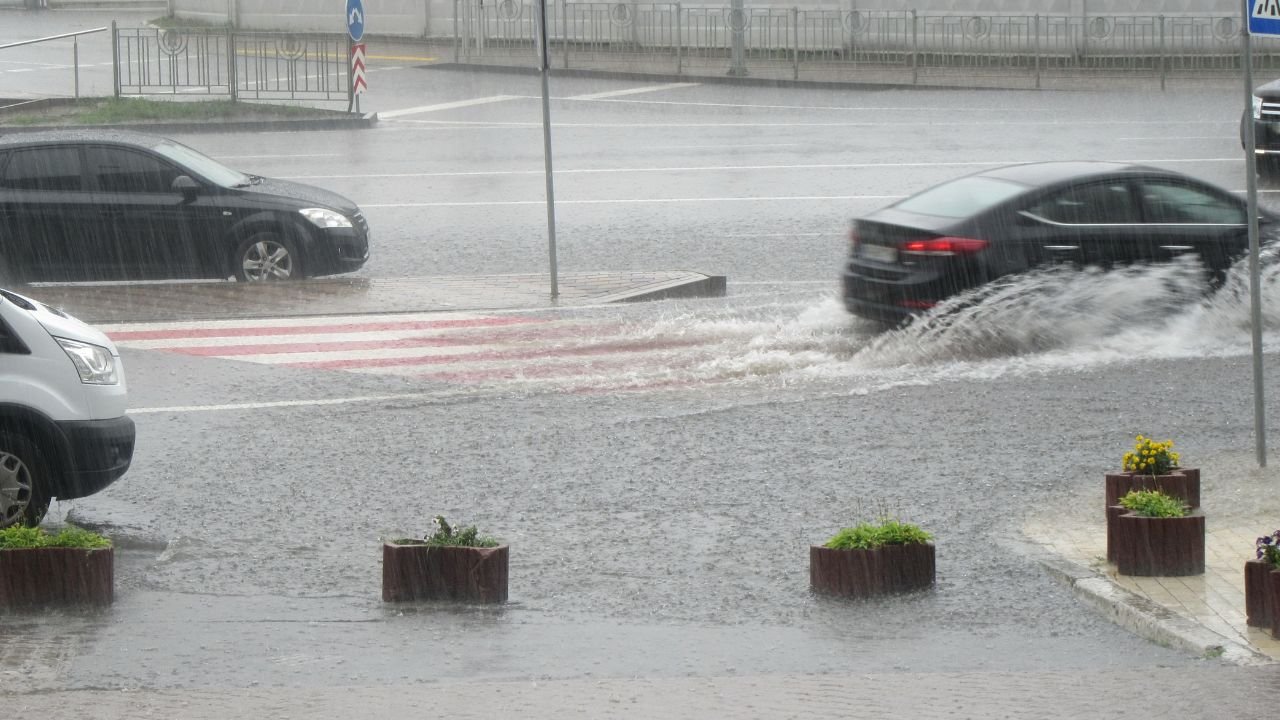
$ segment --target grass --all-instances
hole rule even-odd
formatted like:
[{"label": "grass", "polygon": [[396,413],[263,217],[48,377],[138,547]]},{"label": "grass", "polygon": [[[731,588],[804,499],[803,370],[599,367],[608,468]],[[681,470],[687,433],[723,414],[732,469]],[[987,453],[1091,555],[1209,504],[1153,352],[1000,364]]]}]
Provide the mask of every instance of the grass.
[{"label": "grass", "polygon": [[230,29],[229,22],[218,23],[194,19],[186,19],[163,16],[148,21],[148,25],[163,29],[176,28],[198,28],[221,29]]},{"label": "grass", "polygon": [[843,529],[827,542],[825,546],[832,549],[872,549],[887,545],[902,545],[926,543],[932,539],[930,535],[915,525],[885,518],[876,523],[862,522],[852,527]]},{"label": "grass", "polygon": [[31,528],[19,525],[0,529],[0,550],[47,548],[68,548],[95,549],[112,547],[109,539],[96,533],[72,526],[65,527],[56,534],[50,534],[41,527]]},{"label": "grass", "polygon": [[238,102],[228,100],[160,101],[138,98],[111,98],[102,100],[83,101],[70,105],[47,107],[36,110],[0,116],[0,123],[19,126],[51,124],[62,125],[99,125],[141,123],[161,121],[180,122],[208,122],[254,118],[298,118],[332,114],[332,112],[309,107]]}]

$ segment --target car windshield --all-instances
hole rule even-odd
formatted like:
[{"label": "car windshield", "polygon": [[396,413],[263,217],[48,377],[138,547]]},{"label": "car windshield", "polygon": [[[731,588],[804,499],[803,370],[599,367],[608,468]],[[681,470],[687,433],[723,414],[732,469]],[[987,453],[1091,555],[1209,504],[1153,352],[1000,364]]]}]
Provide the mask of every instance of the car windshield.
[{"label": "car windshield", "polygon": [[244,186],[250,182],[250,178],[245,174],[227,167],[213,159],[183,145],[169,141],[165,141],[155,146],[155,151],[208,180],[224,187]]},{"label": "car windshield", "polygon": [[912,212],[947,217],[967,217],[989,208],[1026,190],[1024,185],[982,176],[967,176],[932,188],[899,202],[895,207]]}]

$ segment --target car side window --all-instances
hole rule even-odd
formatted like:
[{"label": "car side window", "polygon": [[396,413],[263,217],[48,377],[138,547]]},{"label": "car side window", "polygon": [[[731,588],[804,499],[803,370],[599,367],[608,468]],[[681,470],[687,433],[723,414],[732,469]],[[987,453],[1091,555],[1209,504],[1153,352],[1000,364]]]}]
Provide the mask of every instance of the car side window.
[{"label": "car side window", "polygon": [[0,185],[9,188],[27,190],[65,191],[78,191],[82,189],[81,161],[79,149],[75,147],[45,147],[14,150],[0,180]]},{"label": "car side window", "polygon": [[125,149],[106,147],[89,147],[87,153],[91,170],[100,191],[116,193],[166,193],[171,191],[171,183],[181,173],[171,166],[143,153]]},{"label": "car side window", "polygon": [[1066,224],[1130,224],[1139,222],[1139,214],[1127,182],[1110,182],[1073,186],[1054,193],[1042,199],[1027,209],[1030,214],[1055,222]]},{"label": "car side window", "polygon": [[1242,225],[1246,222],[1246,211],[1238,205],[1203,190],[1171,182],[1148,181],[1141,186],[1141,193],[1144,215],[1148,223],[1169,224],[1219,224]]}]

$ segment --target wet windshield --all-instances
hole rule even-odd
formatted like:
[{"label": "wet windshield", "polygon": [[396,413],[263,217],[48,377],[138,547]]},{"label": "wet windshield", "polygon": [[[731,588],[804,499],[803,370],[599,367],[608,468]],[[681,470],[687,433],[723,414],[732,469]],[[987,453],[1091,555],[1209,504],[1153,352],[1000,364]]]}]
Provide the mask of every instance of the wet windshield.
[{"label": "wet windshield", "polygon": [[242,186],[250,182],[250,178],[245,174],[227,167],[213,159],[181,144],[169,141],[165,141],[156,145],[153,149],[162,155],[194,171],[206,179],[224,187],[231,187]]},{"label": "wet windshield", "polygon": [[1016,183],[980,176],[970,176],[940,185],[898,203],[897,208],[912,212],[947,217],[968,217],[992,207],[1026,190],[1025,186]]}]

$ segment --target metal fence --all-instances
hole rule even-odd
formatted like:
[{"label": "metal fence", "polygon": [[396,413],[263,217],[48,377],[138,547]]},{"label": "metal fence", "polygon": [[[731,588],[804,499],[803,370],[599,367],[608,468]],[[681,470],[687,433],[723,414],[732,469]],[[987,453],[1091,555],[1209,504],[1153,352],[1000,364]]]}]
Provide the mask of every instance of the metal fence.
[{"label": "metal fence", "polygon": [[[1239,69],[1243,49],[1239,17],[1176,15],[1121,16],[924,14],[913,11],[852,11],[773,8],[685,7],[680,3],[576,2],[548,0],[548,33],[557,67],[590,67],[697,74],[700,67],[728,59],[730,73],[821,77],[859,68],[880,68],[916,83],[922,75],[950,72],[1016,71],[1036,81],[1044,73],[1116,74],[1159,77]],[[455,60],[462,62],[499,62],[510,59],[534,61],[537,4],[523,0],[482,3],[455,0],[454,41]],[[1255,66],[1261,68],[1280,67],[1280,40],[1254,37]]]},{"label": "metal fence", "polygon": [[116,96],[167,94],[217,95],[234,99],[350,101],[349,44],[344,34],[317,34],[233,31],[220,28],[120,28],[112,25]]}]

